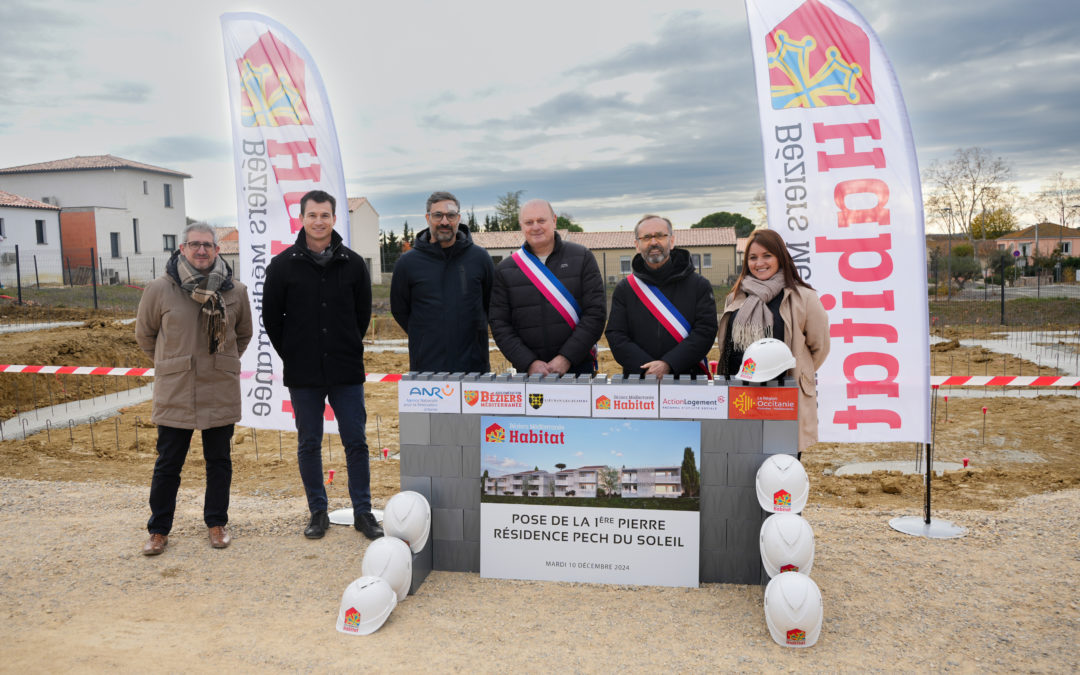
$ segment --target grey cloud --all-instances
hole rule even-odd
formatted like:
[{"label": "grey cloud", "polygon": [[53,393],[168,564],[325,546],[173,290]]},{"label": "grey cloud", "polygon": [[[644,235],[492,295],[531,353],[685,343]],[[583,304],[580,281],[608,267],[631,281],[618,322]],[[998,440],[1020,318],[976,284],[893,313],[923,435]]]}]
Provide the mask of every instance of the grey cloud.
[{"label": "grey cloud", "polygon": [[42,82],[50,82],[66,77],[75,59],[75,52],[66,47],[65,30],[76,27],[77,21],[72,17],[56,11],[18,0],[7,0],[0,4],[0,92],[0,107],[48,104],[54,97],[53,93],[43,91],[40,87]]},{"label": "grey cloud", "polygon": [[113,81],[104,83],[97,91],[87,94],[84,98],[119,103],[143,103],[148,101],[153,88],[147,83],[132,81]]},{"label": "grey cloud", "polygon": [[151,163],[166,165],[184,162],[193,162],[206,160],[231,161],[231,153],[229,144],[221,139],[193,136],[167,136],[153,139],[146,142],[128,146],[122,149],[120,155],[127,153],[142,158]]}]

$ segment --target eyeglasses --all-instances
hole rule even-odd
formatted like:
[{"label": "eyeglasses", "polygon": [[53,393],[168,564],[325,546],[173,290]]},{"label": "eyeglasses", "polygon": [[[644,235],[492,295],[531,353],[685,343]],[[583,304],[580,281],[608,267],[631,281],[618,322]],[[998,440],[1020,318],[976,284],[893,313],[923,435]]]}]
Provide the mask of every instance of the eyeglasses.
[{"label": "eyeglasses", "polygon": [[212,242],[185,242],[183,245],[188,248],[195,249],[201,249],[212,250],[217,246]]},{"label": "eyeglasses", "polygon": [[638,240],[642,242],[647,242],[652,241],[663,242],[667,240],[670,235],[666,233],[655,233],[653,234],[649,234],[638,237]]},{"label": "eyeglasses", "polygon": [[427,214],[435,223],[441,222],[444,217],[451,223],[458,221],[461,215],[459,212],[430,212]]}]

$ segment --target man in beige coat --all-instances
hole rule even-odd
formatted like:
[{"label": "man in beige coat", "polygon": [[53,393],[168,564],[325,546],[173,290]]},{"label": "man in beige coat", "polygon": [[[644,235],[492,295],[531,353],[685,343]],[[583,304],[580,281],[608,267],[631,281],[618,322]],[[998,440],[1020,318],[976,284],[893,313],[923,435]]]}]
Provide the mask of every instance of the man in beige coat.
[{"label": "man in beige coat", "polygon": [[251,313],[245,285],[233,280],[231,270],[220,256],[214,229],[204,224],[191,224],[184,229],[180,248],[167,263],[165,273],[147,285],[137,311],[136,336],[140,348],[154,361],[155,373],[152,421],[158,425],[157,458],[154,469],[149,500],[152,514],[147,525],[150,536],[142,550],[144,555],[158,555],[165,550],[173,521],[181,472],[194,430],[201,430],[206,468],[204,519],[212,548],[226,548],[232,540],[226,528],[232,472],[230,445],[234,424],[241,418],[240,358],[252,336]]}]

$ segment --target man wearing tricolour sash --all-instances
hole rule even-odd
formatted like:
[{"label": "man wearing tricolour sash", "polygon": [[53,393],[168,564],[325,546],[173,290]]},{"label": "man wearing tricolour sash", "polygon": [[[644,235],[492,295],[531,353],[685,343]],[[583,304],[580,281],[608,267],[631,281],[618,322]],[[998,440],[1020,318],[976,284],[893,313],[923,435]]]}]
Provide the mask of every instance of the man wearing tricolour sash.
[{"label": "man wearing tricolour sash", "polygon": [[500,262],[496,268],[489,313],[492,334],[501,352],[518,372],[533,374],[593,373],[594,368],[594,348],[604,329],[606,302],[602,276],[593,254],[583,246],[565,241],[555,232],[556,216],[550,204],[543,200],[531,200],[520,210],[519,223],[526,241],[520,250]]},{"label": "man wearing tricolour sash", "polygon": [[711,283],[695,271],[687,250],[674,248],[675,238],[671,222],[659,216],[646,215],[635,226],[634,234],[637,253],[632,262],[632,274],[618,283],[614,291],[606,335],[614,357],[623,368],[624,374],[644,374],[660,376],[667,374],[695,374],[703,377],[708,373],[707,355],[713,344],[717,327],[716,305]]}]

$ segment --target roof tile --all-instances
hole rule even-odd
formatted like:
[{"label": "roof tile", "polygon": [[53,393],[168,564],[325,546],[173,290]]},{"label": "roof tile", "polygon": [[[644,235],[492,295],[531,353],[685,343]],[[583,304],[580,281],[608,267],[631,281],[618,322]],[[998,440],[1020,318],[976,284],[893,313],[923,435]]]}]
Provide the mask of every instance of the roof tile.
[{"label": "roof tile", "polygon": [[136,169],[191,179],[191,175],[181,172],[114,156],[107,154],[91,156],[79,156],[46,162],[4,168],[0,168],[0,174],[40,173],[49,172],[114,169]]}]

